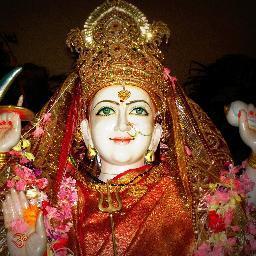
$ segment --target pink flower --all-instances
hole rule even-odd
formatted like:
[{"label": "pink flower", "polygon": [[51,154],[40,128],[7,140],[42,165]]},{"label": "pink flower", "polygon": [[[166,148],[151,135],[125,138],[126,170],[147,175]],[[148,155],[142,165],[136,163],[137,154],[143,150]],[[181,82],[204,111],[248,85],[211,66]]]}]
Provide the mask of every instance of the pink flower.
[{"label": "pink flower", "polygon": [[45,209],[47,213],[47,219],[49,219],[54,218],[58,216],[58,212],[56,208],[55,207],[47,206],[46,205]]},{"label": "pink flower", "polygon": [[37,138],[44,134],[44,131],[42,127],[39,126],[38,125],[33,133],[33,137],[36,138]]},{"label": "pink flower", "polygon": [[216,200],[220,203],[226,203],[230,200],[230,196],[229,193],[225,192],[217,191],[215,193]]},{"label": "pink flower", "polygon": [[226,177],[228,175],[228,171],[224,170],[220,172],[220,176],[222,177]]},{"label": "pink flower", "polygon": [[13,150],[8,152],[10,153],[9,154],[13,156],[17,156],[17,157],[21,156],[21,152]]},{"label": "pink flower", "polygon": [[230,168],[230,173],[233,174],[235,174],[239,172],[240,168],[240,166],[233,166],[235,167],[232,166],[231,170]]},{"label": "pink flower", "polygon": [[251,238],[249,242],[250,242],[251,250],[255,251],[256,249],[256,240],[253,238]]},{"label": "pink flower", "polygon": [[78,199],[77,191],[73,191],[70,195],[69,200],[73,203],[77,201]]},{"label": "pink flower", "polygon": [[24,191],[26,187],[27,184],[26,181],[22,180],[19,180],[16,184],[16,190],[20,191]]},{"label": "pink flower", "polygon": [[43,118],[42,122],[45,123],[52,121],[51,120],[51,113],[47,113],[43,115]]},{"label": "pink flower", "polygon": [[248,232],[253,235],[256,235],[256,225],[254,223],[250,222],[248,226]]},{"label": "pink flower", "polygon": [[6,186],[8,187],[6,188],[14,188],[15,184],[15,182],[12,178],[12,180],[7,180]]},{"label": "pink flower", "polygon": [[24,166],[15,166],[14,171],[17,177],[18,176],[20,178],[25,180],[29,182],[30,183],[36,178],[32,170]]},{"label": "pink flower", "polygon": [[256,210],[256,209],[253,203],[247,203],[246,206],[246,214],[249,215],[250,215],[250,213]]},{"label": "pink flower", "polygon": [[29,162],[30,162],[27,158],[23,157],[20,159],[20,164],[25,164]]},{"label": "pink flower", "polygon": [[214,196],[208,194],[205,196],[205,200],[208,205],[211,205],[217,202],[215,200],[214,197]]},{"label": "pink flower", "polygon": [[222,246],[216,245],[218,246],[214,246],[211,254],[209,255],[214,256],[223,256],[224,255],[224,251]]},{"label": "pink flower", "polygon": [[232,231],[237,232],[238,232],[242,229],[238,226],[233,226],[231,227]]},{"label": "pink flower", "polygon": [[34,175],[32,170],[24,166],[23,165],[22,169],[24,173],[24,178],[30,180],[31,179],[35,179],[36,178],[35,175]]},{"label": "pink flower", "polygon": [[18,218],[20,219],[18,219],[11,221],[10,226],[10,227],[14,233],[23,233],[27,232],[28,228],[27,224],[23,221],[25,220]]},{"label": "pink flower", "polygon": [[14,171],[16,175],[17,176],[23,179],[24,177],[25,179],[25,174],[23,170],[20,166],[15,166],[14,169]]},{"label": "pink flower", "polygon": [[65,178],[61,184],[60,189],[58,195],[58,199],[59,197],[60,202],[64,200],[67,200],[71,202],[72,203],[76,201],[77,199],[77,194],[75,189],[74,189],[76,182],[75,180],[71,178],[67,178],[66,180]]},{"label": "pink flower", "polygon": [[224,214],[224,222],[226,227],[230,225],[232,222],[234,215],[233,211],[230,209]]},{"label": "pink flower", "polygon": [[208,256],[210,251],[211,251],[210,246],[208,244],[204,243],[203,244],[202,243],[196,252],[195,252],[194,256]]},{"label": "pink flower", "polygon": [[241,191],[242,189],[241,193],[246,194],[252,191],[254,187],[255,183],[251,180],[247,174],[243,174],[240,178],[241,184]]},{"label": "pink flower", "polygon": [[190,156],[192,155],[192,153],[191,149],[187,146],[185,146],[185,150],[187,155]]},{"label": "pink flower", "polygon": [[48,180],[46,178],[43,178],[36,180],[36,185],[37,185],[39,189],[43,189],[47,187],[48,183]]},{"label": "pink flower", "polygon": [[72,213],[71,208],[70,206],[66,204],[67,205],[63,205],[62,208],[62,213],[64,218],[67,219],[72,217]]},{"label": "pink flower", "polygon": [[232,247],[235,245],[236,245],[237,241],[237,239],[235,238],[228,238],[228,240],[227,241],[229,246]]},{"label": "pink flower", "polygon": [[166,81],[168,78],[169,78],[171,70],[169,68],[165,67],[164,70],[163,74],[164,72],[164,77]]}]

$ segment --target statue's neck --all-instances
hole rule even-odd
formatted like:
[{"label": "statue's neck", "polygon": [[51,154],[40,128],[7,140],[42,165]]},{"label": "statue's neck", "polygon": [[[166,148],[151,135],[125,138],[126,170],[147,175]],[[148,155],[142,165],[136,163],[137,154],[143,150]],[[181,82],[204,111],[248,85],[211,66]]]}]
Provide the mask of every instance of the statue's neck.
[{"label": "statue's neck", "polygon": [[107,162],[103,160],[101,162],[101,172],[99,176],[99,179],[104,182],[106,182],[114,178],[118,175],[126,171],[131,169],[135,169],[143,166],[144,164],[144,158],[143,158],[138,161],[134,163],[126,165],[115,165]]}]

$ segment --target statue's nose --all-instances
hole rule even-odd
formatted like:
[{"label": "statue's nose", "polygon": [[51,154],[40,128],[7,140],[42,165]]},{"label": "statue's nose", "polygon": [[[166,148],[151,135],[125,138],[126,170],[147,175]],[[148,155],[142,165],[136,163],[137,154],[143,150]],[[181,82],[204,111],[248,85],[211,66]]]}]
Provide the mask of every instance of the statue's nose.
[{"label": "statue's nose", "polygon": [[120,108],[119,114],[118,115],[117,122],[115,128],[116,131],[128,131],[132,128],[131,127],[129,123],[127,115],[126,110],[125,108]]}]

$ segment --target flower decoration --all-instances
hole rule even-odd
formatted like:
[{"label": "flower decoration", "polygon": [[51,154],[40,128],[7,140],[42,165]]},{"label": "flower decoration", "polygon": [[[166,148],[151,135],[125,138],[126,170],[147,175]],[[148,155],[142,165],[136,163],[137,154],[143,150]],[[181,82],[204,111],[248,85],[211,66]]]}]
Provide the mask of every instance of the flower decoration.
[{"label": "flower decoration", "polygon": [[173,76],[170,75],[171,71],[169,68],[165,67],[163,72],[164,76],[164,78],[167,82],[169,80],[171,83],[173,87],[174,89],[175,87],[175,83],[177,82],[177,78]]},{"label": "flower decoration", "polygon": [[6,184],[7,188],[14,188],[19,191],[24,191],[29,189],[36,188],[36,190],[42,190],[46,188],[48,184],[48,182],[46,178],[39,178],[35,175],[39,172],[36,168],[34,172],[34,170],[27,167],[19,164],[14,167],[14,175],[11,179],[7,180]]},{"label": "flower decoration", "polygon": [[23,214],[24,219],[27,224],[31,227],[35,227],[35,224],[39,213],[39,209],[38,207],[34,205],[30,205],[28,208],[24,209]]},{"label": "flower decoration", "polygon": [[63,241],[67,239],[67,234],[73,225],[72,220],[72,208],[76,203],[78,199],[77,191],[75,186],[77,182],[73,178],[69,177],[64,179],[61,184],[59,192],[57,197],[58,199],[57,205],[54,207],[50,205],[48,201],[44,201],[42,205],[42,209],[45,216],[45,223],[47,235],[49,239],[55,243],[58,241]]},{"label": "flower decoration", "polygon": [[209,211],[208,218],[208,225],[211,230],[215,233],[217,233],[225,230],[225,227],[224,218],[214,210],[210,210],[212,211]]},{"label": "flower decoration", "polygon": [[34,161],[34,159],[35,159],[33,154],[29,152],[30,147],[31,145],[29,140],[25,139],[21,139],[18,144],[14,147],[13,146],[12,151],[9,152],[10,155],[18,157],[21,157],[21,163],[26,163],[30,161]]},{"label": "flower decoration", "polygon": [[[221,170],[220,183],[212,184],[209,185],[210,193],[205,196],[204,200],[207,205],[208,217],[207,228],[208,238],[200,245],[198,247],[193,256],[206,256],[210,255],[214,256],[219,255],[219,256],[226,255],[254,255],[256,252],[256,241],[255,237],[256,233],[256,220],[251,216],[255,215],[256,211],[254,206],[246,201],[248,193],[253,190],[254,183],[249,178],[245,172],[245,162],[240,166],[234,166],[230,163],[227,163],[224,170]],[[239,216],[240,220],[237,220],[237,213],[238,209],[241,209],[241,202],[245,202],[246,210],[243,217]]]},{"label": "flower decoration", "polygon": [[47,113],[45,113],[42,117],[38,123],[35,127],[36,128],[33,132],[32,134],[34,138],[36,138],[41,137],[44,133],[44,126],[51,121],[51,113],[49,112]]},{"label": "flower decoration", "polygon": [[41,137],[44,133],[44,131],[42,127],[40,126],[36,126],[36,128],[33,133],[32,133],[34,138],[36,138]]},{"label": "flower decoration", "polygon": [[44,124],[50,122],[51,120],[51,113],[49,112],[50,113],[45,113],[42,117],[42,121]]},{"label": "flower decoration", "polygon": [[[55,251],[62,249],[61,253],[66,256],[68,251],[64,248],[68,240],[68,233],[73,225],[72,218],[72,207],[76,204],[78,197],[76,187],[76,180],[70,177],[63,178],[57,197],[57,202],[55,206],[51,205],[45,192],[48,185],[48,180],[40,175],[42,175],[42,171],[34,166],[32,159],[27,151],[30,147],[30,142],[27,140],[23,140],[12,150],[12,155],[20,158],[20,163],[15,166],[14,165],[12,178],[8,179],[6,183],[7,188],[14,188],[19,191],[26,191],[26,195],[29,200],[30,206],[23,211],[23,219],[14,220],[10,225],[12,230],[16,232],[26,232],[29,227],[34,227],[40,210],[41,209],[44,216],[44,220],[48,239],[51,249]],[[67,173],[72,174],[74,171],[74,167],[70,158],[67,165]],[[60,255],[59,251],[56,255]]]}]

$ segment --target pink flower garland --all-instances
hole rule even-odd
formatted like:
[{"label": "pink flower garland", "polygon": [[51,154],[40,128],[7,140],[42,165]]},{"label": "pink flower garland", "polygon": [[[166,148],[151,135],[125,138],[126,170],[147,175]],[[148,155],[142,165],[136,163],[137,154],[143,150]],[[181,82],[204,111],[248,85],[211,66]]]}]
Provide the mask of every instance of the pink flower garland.
[{"label": "pink flower garland", "polygon": [[29,168],[25,166],[20,165],[16,165],[14,168],[14,172],[15,176],[11,179],[7,180],[6,184],[7,188],[14,188],[18,191],[25,191],[29,186],[38,188],[39,190],[43,190],[47,187],[48,183],[47,179],[45,178],[37,178],[36,174],[34,170]]},{"label": "pink flower garland", "polygon": [[[255,238],[256,232],[256,220],[252,217],[256,212],[254,205],[250,204],[246,201],[247,195],[253,189],[254,183],[249,178],[245,172],[245,162],[240,166],[235,167],[231,164],[227,164],[226,169],[221,172],[220,183],[214,184],[210,184],[211,193],[205,196],[204,200],[207,205],[208,213],[208,239],[199,246],[193,256],[211,256],[234,255],[251,255],[256,252],[256,242]],[[243,200],[246,205],[246,211],[245,213],[247,221],[239,226],[234,223],[236,210],[241,204]]]},{"label": "pink flower garland", "polygon": [[73,226],[72,219],[72,209],[74,205],[76,205],[78,198],[76,187],[76,181],[70,177],[63,179],[61,184],[59,192],[57,197],[58,199],[57,205],[55,207],[51,206],[48,201],[44,201],[42,206],[43,210],[46,230],[49,241],[51,241],[53,248],[57,248],[60,243],[64,247],[68,240],[68,236],[67,234]]},{"label": "pink flower garland", "polygon": [[[6,184],[7,188],[14,188],[18,191],[26,191],[27,193],[34,188],[37,194],[37,199],[30,199],[30,204],[41,205],[41,209],[45,217],[44,219],[48,241],[50,242],[52,250],[56,251],[56,255],[67,255],[69,250],[65,246],[68,240],[68,233],[73,225],[72,220],[72,207],[77,204],[78,197],[76,187],[76,180],[70,177],[64,178],[62,182],[57,196],[58,200],[57,205],[55,206],[50,205],[48,198],[44,191],[48,185],[48,180],[45,178],[40,178],[42,171],[34,167],[32,161],[25,157],[32,155],[26,151],[26,148],[22,148],[18,148],[19,151],[12,151],[12,156],[20,158],[20,163],[15,166],[13,170],[14,174],[12,178],[7,180]],[[14,233],[22,233],[27,231],[28,227],[25,221],[21,218],[11,221],[10,226]],[[43,122],[49,121],[50,115],[48,115]],[[69,164],[66,168],[70,168]]]}]

